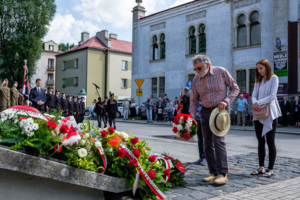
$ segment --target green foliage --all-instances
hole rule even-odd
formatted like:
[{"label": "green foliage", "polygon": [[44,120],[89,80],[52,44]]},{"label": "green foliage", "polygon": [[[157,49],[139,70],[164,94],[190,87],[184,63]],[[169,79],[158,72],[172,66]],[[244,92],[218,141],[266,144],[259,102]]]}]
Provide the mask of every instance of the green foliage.
[{"label": "green foliage", "polygon": [[40,58],[42,50],[42,38],[46,35],[49,26],[55,14],[56,10],[55,0],[32,0],[28,1],[20,0],[2,0],[0,6],[0,69],[1,67],[0,79],[8,78],[10,82],[15,81],[22,82],[24,74],[22,66],[24,66],[24,59],[28,59],[27,65],[30,79],[34,74],[36,69],[35,64]]},{"label": "green foliage", "polygon": [[58,45],[59,50],[64,52],[74,47],[75,46],[74,42],[73,44],[65,43],[67,44],[61,43]]}]

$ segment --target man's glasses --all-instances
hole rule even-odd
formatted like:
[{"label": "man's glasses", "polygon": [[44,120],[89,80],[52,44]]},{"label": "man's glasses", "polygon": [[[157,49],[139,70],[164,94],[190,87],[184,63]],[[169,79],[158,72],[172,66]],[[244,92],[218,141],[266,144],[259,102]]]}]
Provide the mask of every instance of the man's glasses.
[{"label": "man's glasses", "polygon": [[202,69],[205,65],[204,65],[201,67],[195,68],[192,70],[197,71],[201,71]]}]

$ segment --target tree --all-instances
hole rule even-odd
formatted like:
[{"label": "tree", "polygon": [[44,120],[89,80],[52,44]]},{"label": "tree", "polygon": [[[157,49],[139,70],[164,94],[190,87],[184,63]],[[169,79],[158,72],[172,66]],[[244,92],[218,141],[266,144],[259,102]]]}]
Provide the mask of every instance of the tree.
[{"label": "tree", "polygon": [[36,67],[35,64],[40,59],[42,51],[42,38],[46,35],[49,26],[55,14],[56,10],[55,0],[1,0],[0,9],[0,79],[8,78],[11,84],[15,80],[22,84],[23,80],[24,72],[23,67],[25,58],[27,61],[29,80],[35,72]]},{"label": "tree", "polygon": [[65,43],[67,44],[61,43],[58,45],[59,50],[64,52],[74,47],[75,46],[74,42],[73,44]]}]

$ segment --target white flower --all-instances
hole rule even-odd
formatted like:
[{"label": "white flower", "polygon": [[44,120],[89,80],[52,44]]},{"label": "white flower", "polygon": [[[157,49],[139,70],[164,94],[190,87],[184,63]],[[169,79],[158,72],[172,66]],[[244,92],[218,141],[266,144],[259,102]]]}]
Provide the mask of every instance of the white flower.
[{"label": "white flower", "polygon": [[16,119],[14,121],[15,124],[19,122],[18,121],[20,120]]},{"label": "white flower", "polygon": [[85,139],[88,139],[90,136],[87,132],[84,136]]},{"label": "white flower", "polygon": [[127,133],[123,132],[121,132],[121,134],[125,141],[127,141],[129,136]]},{"label": "white flower", "polygon": [[178,131],[181,131],[183,129],[181,125],[178,125],[177,127]]},{"label": "white flower", "polygon": [[7,120],[7,117],[1,117],[1,121],[3,122]]},{"label": "white flower", "polygon": [[32,131],[33,130],[32,126],[28,125],[27,124],[24,128],[25,132],[28,133]]},{"label": "white flower", "polygon": [[34,132],[31,132],[27,133],[27,136],[31,137],[34,136]]},{"label": "white flower", "polygon": [[190,128],[191,127],[187,126],[185,128],[189,134],[190,131]]},{"label": "white flower", "polygon": [[7,117],[6,116],[6,114],[5,113],[1,113],[1,118]]},{"label": "white flower", "polygon": [[14,118],[14,114],[9,114],[8,117],[8,119],[10,119]]},{"label": "white flower", "polygon": [[37,123],[33,123],[32,127],[34,131],[35,130],[38,130],[39,129],[39,125]]},{"label": "white flower", "polygon": [[95,142],[95,147],[98,148],[102,147],[102,143],[100,142]]},{"label": "white flower", "polygon": [[25,134],[25,130],[22,130],[21,134]]},{"label": "white flower", "polygon": [[65,117],[61,116],[60,118],[61,120],[65,119]]},{"label": "white flower", "polygon": [[58,120],[58,124],[61,124],[61,120]]},{"label": "white flower", "polygon": [[121,132],[117,131],[113,132],[117,134],[120,135],[121,135]]},{"label": "white flower", "polygon": [[32,125],[34,124],[34,120],[32,118],[28,118],[27,120],[27,124]]},{"label": "white flower", "polygon": [[83,158],[87,156],[87,150],[83,148],[82,148],[78,150],[78,156],[82,158]]},{"label": "white flower", "polygon": [[20,127],[25,127],[27,124],[27,120],[23,119],[25,120],[21,120],[20,123]]},{"label": "white flower", "polygon": [[191,127],[192,126],[192,122],[187,122],[186,126]]},{"label": "white flower", "polygon": [[85,146],[86,141],[84,140],[80,140],[79,144],[83,146],[84,144]]},{"label": "white flower", "polygon": [[173,127],[175,127],[177,125],[174,123],[172,123]]}]

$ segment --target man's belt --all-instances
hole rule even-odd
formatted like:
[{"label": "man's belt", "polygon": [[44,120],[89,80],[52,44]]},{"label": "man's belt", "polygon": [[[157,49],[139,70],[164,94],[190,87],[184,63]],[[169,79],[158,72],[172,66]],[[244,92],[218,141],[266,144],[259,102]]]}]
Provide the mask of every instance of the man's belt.
[{"label": "man's belt", "polygon": [[203,106],[203,108],[208,109],[206,110],[211,110],[211,111],[218,107],[219,106],[207,108]]}]

